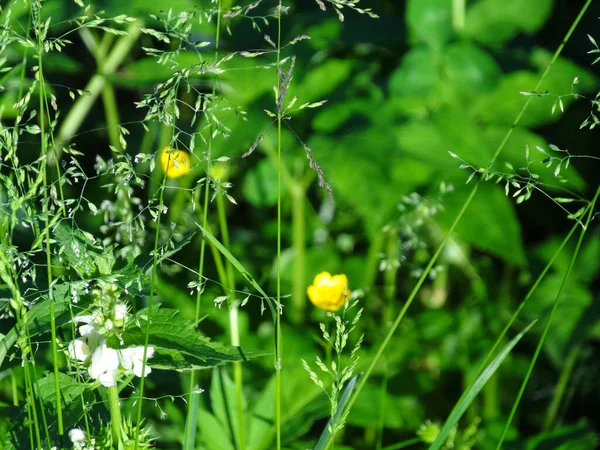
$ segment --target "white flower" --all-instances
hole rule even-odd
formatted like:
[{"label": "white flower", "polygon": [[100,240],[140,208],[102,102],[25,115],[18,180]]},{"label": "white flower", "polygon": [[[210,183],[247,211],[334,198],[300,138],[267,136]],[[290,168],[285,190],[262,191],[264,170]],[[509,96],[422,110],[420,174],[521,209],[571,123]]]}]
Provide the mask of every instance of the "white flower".
[{"label": "white flower", "polygon": [[85,432],[80,429],[76,428],[72,429],[68,432],[69,439],[70,439],[73,444],[78,443],[85,442],[86,438]]},{"label": "white flower", "polygon": [[103,386],[107,387],[116,386],[116,372],[119,367],[119,351],[109,348],[103,338],[99,346],[94,350],[88,372],[91,377],[100,381]]},{"label": "white flower", "polygon": [[128,315],[127,305],[122,303],[119,303],[115,305],[114,316],[114,322],[115,326],[122,327]]},{"label": "white flower", "polygon": [[[136,347],[132,347],[120,350],[121,356],[121,366],[127,371],[132,371],[136,376],[141,377],[142,373],[144,350],[144,346],[140,346]],[[146,351],[146,360],[150,359],[154,354],[154,347],[148,347]],[[143,375],[146,376],[151,372],[151,368],[146,364]]]},{"label": "white flower", "polygon": [[87,343],[86,344],[86,339],[82,338],[77,338],[69,344],[68,349],[70,357],[76,359],[80,361],[85,362],[89,359],[91,355],[91,351]]}]

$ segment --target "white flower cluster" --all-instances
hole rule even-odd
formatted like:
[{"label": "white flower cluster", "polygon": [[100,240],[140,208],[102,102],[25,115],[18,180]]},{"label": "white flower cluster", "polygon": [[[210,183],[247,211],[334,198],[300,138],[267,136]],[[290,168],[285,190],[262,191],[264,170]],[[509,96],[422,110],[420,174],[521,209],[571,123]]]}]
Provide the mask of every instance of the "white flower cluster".
[{"label": "white flower cluster", "polygon": [[[88,373],[90,377],[99,381],[105,387],[115,386],[120,373],[130,374],[132,373],[141,378],[144,367],[144,377],[151,372],[151,368],[147,365],[143,367],[144,347],[140,346],[116,350],[107,346],[106,337],[116,327],[121,327],[124,323],[128,314],[126,304],[116,304],[111,318],[105,318],[99,309],[90,314],[75,317],[73,321],[84,324],[79,329],[80,336],[69,344],[68,349],[70,357],[88,365]],[[146,359],[150,359],[154,354],[154,348],[149,346],[146,350]]]}]

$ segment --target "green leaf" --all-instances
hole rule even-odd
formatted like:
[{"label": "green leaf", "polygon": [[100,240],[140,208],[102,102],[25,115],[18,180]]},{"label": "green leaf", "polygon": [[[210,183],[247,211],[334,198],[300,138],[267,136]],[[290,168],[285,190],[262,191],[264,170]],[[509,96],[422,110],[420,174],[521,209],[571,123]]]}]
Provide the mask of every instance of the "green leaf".
[{"label": "green leaf", "polygon": [[439,58],[439,54],[430,48],[422,47],[417,47],[408,51],[403,57],[400,64],[390,76],[389,85],[389,90],[392,95],[406,97],[433,97],[437,96],[442,77],[438,62]]},{"label": "green leaf", "polygon": [[474,44],[470,43],[459,42],[449,46],[444,53],[447,82],[459,92],[463,94],[478,95],[482,92],[487,92],[494,88],[499,81],[501,72],[500,68],[494,59],[486,52]]},{"label": "green leaf", "polygon": [[197,225],[211,244],[215,246],[230,262],[236,269],[262,296],[269,306],[274,319],[275,319],[277,313],[271,297],[269,297],[258,283],[254,279],[249,272],[231,253],[219,240],[207,230],[200,225],[198,223]]},{"label": "green leaf", "polygon": [[[177,310],[165,308],[154,308],[150,316],[151,320],[149,331],[149,346],[155,347],[155,354],[148,362],[150,367],[165,369],[184,370],[213,367],[222,364],[246,359],[246,354],[237,348],[229,347],[219,347],[209,344],[209,340],[198,333],[192,322],[182,317]],[[121,337],[125,347],[144,345],[147,324],[148,308],[139,311],[135,316],[130,318]],[[248,355],[252,357],[265,355],[262,353]]]},{"label": "green leaf", "polygon": [[[44,296],[42,301],[39,302],[26,312],[23,318],[23,322],[29,331],[28,333],[30,338],[50,332],[50,299]],[[70,294],[71,284],[67,283],[53,286],[54,308],[55,325],[60,326],[70,320],[70,307],[71,299]],[[17,327],[13,327],[0,341],[0,367],[8,352],[17,342],[19,335]]]},{"label": "green leaf", "polygon": [[487,382],[497,370],[500,365],[516,345],[535,323],[536,321],[532,322],[522,331],[509,342],[488,365],[481,373],[474,382],[470,385],[454,408],[441,430],[436,439],[429,448],[429,450],[437,450],[441,448],[451,431],[456,425],[464,413]]},{"label": "green leaf", "polygon": [[208,450],[236,450],[234,445],[229,437],[230,435],[221,422],[213,415],[209,413],[206,409],[202,408],[199,412],[199,423],[201,439]]},{"label": "green leaf", "polygon": [[253,206],[274,206],[277,202],[277,170],[273,163],[268,159],[262,159],[245,175],[242,190],[245,197]]},{"label": "green leaf", "polygon": [[89,233],[71,227],[60,221],[52,230],[52,235],[59,245],[58,252],[59,257],[66,260],[70,267],[74,269],[82,278],[88,278],[95,274],[109,275],[114,264],[114,258],[111,251],[107,249]]},{"label": "green leaf", "polygon": [[[504,194],[503,189],[498,186],[484,183],[480,186],[479,191],[472,201],[463,218],[455,229],[456,234],[464,241],[482,250],[488,251],[513,264],[521,266],[526,262],[519,223],[510,200]],[[469,187],[459,186],[454,193],[445,196],[443,205],[444,209],[435,218],[444,230],[448,229],[464,203],[470,191]]]},{"label": "green leaf", "polygon": [[325,99],[324,97],[340,86],[350,76],[353,66],[353,60],[349,59],[327,59],[325,62],[313,68],[303,77],[301,82],[296,86],[291,86],[286,96],[289,100],[296,95],[301,103],[320,101]]},{"label": "green leaf", "polygon": [[[218,420],[228,431],[227,436],[231,441],[234,436],[239,436],[238,409],[238,400],[236,392],[236,386],[224,370],[218,369],[213,371],[210,391],[211,405],[213,412]],[[246,411],[245,399],[243,399],[242,411]]]},{"label": "green leaf", "polygon": [[552,0],[530,0],[526,1],[516,0],[480,0],[470,5],[467,11],[465,22],[465,35],[479,42],[486,44],[499,44],[511,39],[521,32],[531,34],[535,32],[543,25],[550,15],[552,10]]},{"label": "green leaf", "polygon": [[423,42],[436,49],[440,49],[449,40],[453,33],[451,20],[452,0],[409,0],[406,7],[406,22],[408,27],[410,40],[417,43]]}]

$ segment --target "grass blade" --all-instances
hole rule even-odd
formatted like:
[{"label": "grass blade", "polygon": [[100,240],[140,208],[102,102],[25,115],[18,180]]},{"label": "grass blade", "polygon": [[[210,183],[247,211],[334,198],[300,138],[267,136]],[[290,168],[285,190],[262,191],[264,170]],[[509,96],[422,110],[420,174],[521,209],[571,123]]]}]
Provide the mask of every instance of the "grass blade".
[{"label": "grass blade", "polygon": [[200,225],[197,224],[207,240],[219,250],[223,255],[238,271],[264,298],[267,302],[275,319],[276,313],[274,306],[272,304],[271,299],[254,279],[249,272],[214,235]]},{"label": "grass blade", "polygon": [[349,380],[346,385],[338,403],[338,407],[336,413],[327,423],[314,449],[315,450],[325,450],[327,447],[331,438],[330,426],[334,423],[338,423],[339,419],[347,412],[346,410],[349,400],[358,380],[359,376],[358,374]]},{"label": "grass blade", "polygon": [[496,371],[500,365],[520,340],[537,321],[533,321],[522,331],[511,340],[499,353],[483,371],[475,381],[471,385],[459,401],[445,423],[436,439],[428,450],[438,450],[443,445],[452,429],[458,422],[467,409],[486,383]]}]

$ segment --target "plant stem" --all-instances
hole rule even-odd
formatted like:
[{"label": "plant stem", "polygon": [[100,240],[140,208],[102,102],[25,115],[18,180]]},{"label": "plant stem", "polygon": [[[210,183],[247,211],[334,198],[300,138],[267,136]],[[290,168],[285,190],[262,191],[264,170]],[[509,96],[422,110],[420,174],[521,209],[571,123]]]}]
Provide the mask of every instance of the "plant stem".
[{"label": "plant stem", "polygon": [[[195,439],[197,423],[196,412],[200,405],[200,400],[199,393],[194,392],[197,387],[197,377],[198,373],[195,369],[191,374],[190,379],[190,385],[191,399],[186,420],[184,444],[184,449],[191,450],[195,449]],[[210,183],[209,184],[212,147],[212,127],[210,127],[210,133],[208,139],[208,147],[206,157],[206,163],[203,206],[201,210],[203,228],[208,230],[208,214]],[[203,280],[206,243],[203,233],[200,238],[200,252],[198,264],[198,286],[196,298],[195,323],[197,323],[200,318],[202,294],[204,290]],[[217,7],[217,18],[215,36],[215,51],[214,60],[218,61],[220,40],[221,16],[221,0],[218,0]],[[221,260],[220,253],[212,246],[216,266]],[[216,81],[213,79],[212,94],[213,101],[216,94]],[[223,270],[217,270],[223,279]]]},{"label": "plant stem", "polygon": [[[43,195],[44,199],[43,206],[43,210],[45,221],[44,234],[45,232],[45,248],[46,260],[50,318],[53,362],[53,369],[55,385],[57,422],[59,435],[64,434],[61,395],[59,379],[57,339],[52,277],[52,268],[50,242],[50,218],[48,190],[47,164],[46,160],[48,155],[47,149],[46,120],[46,112],[45,103],[47,99],[46,94],[45,81],[43,69],[43,62],[44,44],[42,36],[42,24],[38,16],[37,30],[36,33],[38,38],[37,47],[38,65],[37,76],[39,83],[40,94],[39,99],[39,104],[40,118],[39,116],[40,130],[41,154],[44,158],[42,161],[43,185],[44,183]],[[39,16],[39,6],[37,13]]]},{"label": "plant stem", "polygon": [[290,318],[292,322],[298,325],[304,323],[305,308],[306,302],[305,284],[306,250],[306,222],[305,213],[306,191],[303,184],[297,180],[293,185],[289,187],[292,206],[292,244],[294,252],[294,273],[292,283],[292,301]]},{"label": "plant stem", "polygon": [[[239,303],[236,298],[235,278],[232,264],[228,259],[225,263],[227,276],[226,293],[229,299],[229,311],[230,333],[231,345],[235,347],[240,347],[240,341],[238,317]],[[236,437],[238,446],[241,450],[245,449],[244,423],[243,406],[243,376],[241,362],[236,360],[233,364],[234,380],[236,388],[237,406],[237,420],[238,424]],[[231,248],[223,195],[217,193],[216,202],[220,228],[223,243],[226,248]]]},{"label": "plant stem", "polygon": [[[281,450],[281,378],[282,358],[281,307],[281,200],[282,196],[281,187],[282,160],[281,156],[282,146],[282,108],[278,108],[277,113],[277,169],[278,174],[277,183],[277,247],[276,266],[277,280],[276,327],[275,359],[276,381],[275,410],[276,422],[276,446],[277,450]],[[280,71],[281,73],[281,18],[283,7],[282,0],[279,0],[277,10],[278,37],[277,38],[277,89],[278,97],[282,95],[281,90]]]},{"label": "plant stem", "polygon": [[567,356],[560,375],[550,406],[547,410],[543,426],[543,430],[548,431],[554,426],[559,408],[567,390],[569,380],[581,351],[581,346],[577,344],[571,348]]},{"label": "plant stem", "polygon": [[513,418],[515,414],[536,362],[546,338],[554,315],[559,304],[561,295],[575,262],[585,235],[594,212],[594,208],[600,192],[600,186],[598,186],[596,193],[589,207],[587,220],[585,225],[582,229],[574,252],[572,256],[567,270],[563,278],[550,313],[547,319],[541,336],[517,396],[515,400],[499,441],[496,448],[499,449],[501,448]]},{"label": "plant stem", "polygon": [[[152,273],[146,321],[146,327],[144,341],[144,347],[142,361],[142,366],[139,389],[137,419],[135,438],[134,450],[138,450],[140,428],[141,424],[142,414],[143,395],[145,378],[145,372],[147,361],[147,352],[149,341],[151,318],[155,290],[155,286],[158,258],[158,250],[162,212],[164,205],[164,192],[167,178],[167,174],[165,170],[162,183],[159,189],[159,202],[156,220],[156,228],[154,244]],[[170,154],[167,163],[167,168],[172,160]]]},{"label": "plant stem", "polygon": [[[111,420],[111,427],[112,441],[113,447],[116,447],[117,449],[122,448],[121,423],[121,414],[119,402],[119,394],[117,386],[112,386],[108,388],[109,401],[109,405]],[[137,437],[136,440],[137,443]]]},{"label": "plant stem", "polygon": [[465,0],[452,0],[452,22],[453,28],[455,32],[460,32],[464,29],[465,25]]}]

